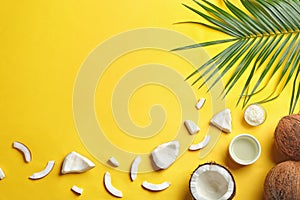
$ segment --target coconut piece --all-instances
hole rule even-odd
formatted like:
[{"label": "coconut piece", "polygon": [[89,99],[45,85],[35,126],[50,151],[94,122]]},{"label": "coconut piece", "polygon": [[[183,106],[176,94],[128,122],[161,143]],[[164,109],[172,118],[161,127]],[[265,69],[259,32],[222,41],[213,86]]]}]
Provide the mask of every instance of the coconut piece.
[{"label": "coconut piece", "polygon": [[198,167],[193,173],[190,179],[189,185],[191,193],[195,200],[201,200],[214,199],[223,200],[232,199],[235,195],[236,187],[234,178],[229,170],[221,165],[212,162],[210,163],[206,163],[198,166]]},{"label": "coconut piece", "polygon": [[122,191],[119,190],[114,187],[111,182],[111,176],[109,172],[106,172],[104,176],[104,185],[107,191],[111,194],[116,197],[122,198],[123,196],[123,195]]},{"label": "coconut piece", "polygon": [[206,135],[202,141],[200,143],[196,144],[192,144],[189,148],[189,150],[193,151],[198,150],[203,148],[208,144],[210,140],[210,136],[208,135]]},{"label": "coconut piece", "polygon": [[138,168],[139,165],[141,161],[141,157],[139,156],[137,156],[133,161],[131,166],[130,175],[132,181],[133,181],[137,178]]},{"label": "coconut piece", "polygon": [[110,157],[108,161],[111,165],[115,167],[119,167],[119,163],[117,159],[113,157]]},{"label": "coconut piece", "polygon": [[196,105],[195,106],[199,111],[203,106],[206,100],[205,98],[200,98]]},{"label": "coconut piece", "polygon": [[155,166],[160,169],[165,169],[167,168],[174,163],[179,153],[179,149],[180,145],[178,141],[172,141],[160,145],[155,148],[152,152],[151,154],[152,158],[152,162],[153,161]]},{"label": "coconut piece", "polygon": [[42,171],[38,172],[35,173],[30,176],[29,179],[36,180],[36,179],[40,179],[48,175],[52,170],[54,166],[55,162],[53,159],[52,161],[48,161],[47,165],[46,166]]},{"label": "coconut piece", "polygon": [[79,186],[73,185],[71,189],[73,192],[79,195],[81,195],[83,193],[83,189],[78,187]]},{"label": "coconut piece", "polygon": [[82,173],[87,171],[95,167],[95,165],[92,161],[85,157],[74,151],[73,151],[67,155],[64,160],[63,163],[61,171],[62,174],[73,173]]},{"label": "coconut piece", "polygon": [[190,134],[192,135],[197,133],[201,130],[200,129],[192,120],[185,120],[184,122],[185,126]]},{"label": "coconut piece", "polygon": [[266,177],[264,184],[264,199],[267,200],[279,199],[294,200],[299,200],[300,198],[300,166],[300,162],[292,161],[286,161],[278,164],[269,171]]},{"label": "coconut piece", "polygon": [[231,122],[232,124],[231,111],[229,109],[225,109],[214,115],[210,122],[211,124],[219,129],[224,132],[230,133],[232,131]]},{"label": "coconut piece", "polygon": [[286,157],[291,160],[300,161],[300,114],[293,114],[284,117],[280,119],[274,133],[275,142],[275,146],[278,151]]},{"label": "coconut piece", "polygon": [[0,167],[0,180],[1,180],[5,178],[5,173],[4,172]]},{"label": "coconut piece", "polygon": [[22,143],[17,141],[14,141],[13,144],[13,148],[17,149],[18,150],[23,153],[24,158],[25,162],[29,163],[31,161],[32,157],[31,158],[31,153],[28,147]]},{"label": "coconut piece", "polygon": [[261,105],[257,104],[251,104],[245,109],[244,114],[244,118],[247,123],[252,126],[256,126],[260,125],[265,121],[266,117],[266,112],[264,108]]},{"label": "coconut piece", "polygon": [[165,182],[158,184],[151,183],[146,181],[145,180],[142,184],[143,188],[144,188],[151,191],[161,191],[167,189],[170,185],[170,183],[169,182]]}]

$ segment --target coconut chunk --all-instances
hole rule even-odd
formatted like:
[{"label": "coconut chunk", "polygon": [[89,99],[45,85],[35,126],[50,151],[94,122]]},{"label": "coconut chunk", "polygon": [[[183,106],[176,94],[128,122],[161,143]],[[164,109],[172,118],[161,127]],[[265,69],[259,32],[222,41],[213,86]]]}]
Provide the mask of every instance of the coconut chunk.
[{"label": "coconut chunk", "polygon": [[219,129],[224,132],[230,133],[232,130],[232,124],[231,111],[229,109],[225,109],[215,115],[213,117],[210,122],[211,124]]},{"label": "coconut chunk", "polygon": [[197,133],[201,130],[200,129],[192,120],[185,120],[184,122],[185,126],[190,134],[192,135]]},{"label": "coconut chunk", "polygon": [[0,167],[0,180],[1,180],[5,178],[5,173],[4,172]]},{"label": "coconut chunk", "polygon": [[155,148],[151,153],[152,159],[156,167],[160,169],[165,169],[167,168],[174,163],[179,153],[179,149],[180,145],[178,141],[172,141],[160,145]]},{"label": "coconut chunk", "polygon": [[110,157],[108,161],[108,164],[109,162],[112,166],[116,167],[119,167],[119,163],[117,159],[113,157]]},{"label": "coconut chunk", "polygon": [[133,161],[131,166],[130,175],[132,181],[133,181],[137,178],[138,168],[139,165],[141,161],[141,157],[139,156],[137,156]]},{"label": "coconut chunk", "polygon": [[198,150],[203,148],[208,144],[210,140],[210,136],[208,135],[206,135],[202,141],[200,143],[196,144],[192,144],[189,148],[189,150],[193,151]]},{"label": "coconut chunk", "polygon": [[143,188],[144,188],[151,191],[161,191],[167,189],[170,185],[170,183],[169,182],[165,182],[158,184],[151,183],[146,181],[145,180],[142,184]]},{"label": "coconut chunk", "polygon": [[73,192],[79,195],[81,195],[83,193],[83,189],[78,187],[79,186],[73,185],[71,189]]},{"label": "coconut chunk", "polygon": [[104,185],[108,192],[114,196],[117,197],[122,198],[123,196],[123,195],[122,191],[119,190],[115,188],[112,184],[111,180],[111,176],[109,172],[106,172],[104,176]]},{"label": "coconut chunk", "polygon": [[23,154],[25,161],[25,162],[29,163],[30,162],[32,158],[31,157],[31,153],[28,147],[22,143],[17,141],[14,141],[13,144],[13,148],[17,149],[18,150],[23,153]]},{"label": "coconut chunk", "polygon": [[63,162],[62,168],[61,171],[62,174],[73,173],[82,173],[87,171],[95,167],[95,164],[87,158],[74,151],[73,151],[66,156]]},{"label": "coconut chunk", "polygon": [[36,180],[36,179],[40,179],[48,175],[52,170],[54,166],[55,162],[53,159],[51,162],[50,160],[47,164],[47,165],[42,171],[38,172],[35,173],[30,176],[29,179]]},{"label": "coconut chunk", "polygon": [[205,98],[200,98],[196,105],[195,106],[199,111],[203,106],[206,100]]}]

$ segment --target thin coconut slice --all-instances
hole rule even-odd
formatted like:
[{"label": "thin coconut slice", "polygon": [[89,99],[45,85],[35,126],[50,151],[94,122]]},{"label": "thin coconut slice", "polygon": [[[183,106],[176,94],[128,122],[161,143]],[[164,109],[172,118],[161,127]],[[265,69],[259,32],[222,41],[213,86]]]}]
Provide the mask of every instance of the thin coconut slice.
[{"label": "thin coconut slice", "polygon": [[5,173],[4,172],[0,167],[0,180],[1,180],[5,178]]},{"label": "thin coconut slice", "polygon": [[23,154],[25,161],[25,162],[29,163],[32,160],[31,153],[28,147],[22,143],[17,141],[14,141],[13,144],[13,148],[14,148],[18,150],[23,153]]},{"label": "thin coconut slice", "polygon": [[49,174],[52,170],[54,166],[55,162],[53,159],[51,162],[50,160],[47,164],[47,165],[42,171],[34,173],[28,178],[34,180],[43,178]]},{"label": "thin coconut slice", "polygon": [[70,153],[64,159],[61,171],[62,174],[73,173],[82,173],[87,171],[95,167],[95,165],[92,161],[85,157],[74,151]]},{"label": "thin coconut slice", "polygon": [[235,195],[236,188],[235,181],[230,171],[224,167],[213,162],[211,163],[206,163],[198,166],[198,167],[193,173],[190,179],[190,191],[195,200],[201,200],[214,199],[221,200],[225,200],[232,199]]},{"label": "thin coconut slice", "polygon": [[230,133],[232,130],[232,124],[231,111],[229,109],[225,109],[215,115],[213,117],[210,122],[213,125],[219,129],[224,132]]},{"label": "thin coconut slice", "polygon": [[155,148],[151,153],[152,159],[156,167],[160,169],[165,169],[172,165],[175,161],[179,153],[179,149],[180,145],[178,141],[172,141],[160,145]]},{"label": "thin coconut slice", "polygon": [[169,182],[165,182],[158,184],[151,183],[146,181],[145,180],[142,184],[143,188],[144,188],[151,191],[161,191],[167,189],[170,185],[170,183]]},{"label": "thin coconut slice", "polygon": [[78,187],[79,186],[73,185],[75,186],[72,186],[71,190],[75,193],[79,195],[81,195],[83,193],[83,189]]},{"label": "thin coconut slice", "polygon": [[200,129],[192,120],[185,120],[184,122],[185,126],[190,134],[192,135],[197,133],[201,130]]},{"label": "thin coconut slice", "polygon": [[122,191],[119,190],[114,187],[111,182],[111,176],[109,172],[106,172],[104,176],[104,185],[108,192],[114,196],[117,197],[122,198],[123,196],[123,195]]},{"label": "thin coconut slice", "polygon": [[189,148],[189,150],[194,151],[204,148],[209,142],[211,137],[208,135],[206,135],[202,141],[200,143],[196,144],[192,144]]},{"label": "thin coconut slice", "polygon": [[108,164],[109,162],[111,166],[112,165],[114,167],[119,167],[120,164],[119,163],[117,159],[113,157],[110,157],[108,161]]},{"label": "thin coconut slice", "polygon": [[195,106],[199,111],[203,106],[206,100],[205,98],[200,98],[196,105]]},{"label": "thin coconut slice", "polygon": [[133,181],[137,178],[138,168],[139,165],[141,161],[141,157],[139,156],[137,156],[133,161],[131,166],[130,175],[132,181]]}]

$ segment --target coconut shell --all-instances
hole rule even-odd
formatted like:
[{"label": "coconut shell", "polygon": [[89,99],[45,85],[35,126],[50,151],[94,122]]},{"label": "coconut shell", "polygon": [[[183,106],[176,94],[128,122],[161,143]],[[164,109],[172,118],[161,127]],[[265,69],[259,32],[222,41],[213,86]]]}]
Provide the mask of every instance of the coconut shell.
[{"label": "coconut shell", "polygon": [[281,118],[275,130],[275,135],[274,133],[275,141],[275,146],[279,152],[283,154],[285,156],[290,160],[300,161],[300,114],[292,114]]},{"label": "coconut shell", "polygon": [[300,162],[294,161],[286,161],[281,163],[280,163],[270,170],[266,177],[264,185],[264,200],[300,200]]}]

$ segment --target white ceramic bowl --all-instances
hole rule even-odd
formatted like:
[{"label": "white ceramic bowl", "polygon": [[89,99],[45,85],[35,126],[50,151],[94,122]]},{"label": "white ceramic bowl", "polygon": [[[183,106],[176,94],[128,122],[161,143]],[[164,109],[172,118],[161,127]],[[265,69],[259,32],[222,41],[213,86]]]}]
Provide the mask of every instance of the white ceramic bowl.
[{"label": "white ceramic bowl", "polygon": [[233,138],[229,146],[229,153],[231,158],[237,163],[241,165],[248,165],[252,164],[257,161],[257,160],[260,156],[261,152],[261,146],[258,140],[253,136],[249,134],[239,134]]}]

